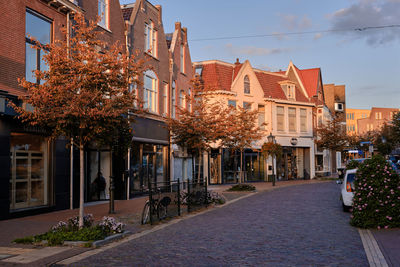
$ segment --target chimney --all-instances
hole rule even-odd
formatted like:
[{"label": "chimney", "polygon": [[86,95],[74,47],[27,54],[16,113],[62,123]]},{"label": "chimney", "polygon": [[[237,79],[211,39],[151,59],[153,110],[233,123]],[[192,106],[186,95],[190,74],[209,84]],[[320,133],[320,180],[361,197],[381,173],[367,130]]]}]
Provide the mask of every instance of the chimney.
[{"label": "chimney", "polygon": [[236,65],[242,64],[239,62],[239,58],[236,58],[235,66]]},{"label": "chimney", "polygon": [[159,5],[154,6],[157,8],[159,12],[158,15],[158,21],[160,25],[162,22],[162,7],[163,6]]},{"label": "chimney", "polygon": [[181,28],[181,22],[175,22],[175,30],[180,30]]}]

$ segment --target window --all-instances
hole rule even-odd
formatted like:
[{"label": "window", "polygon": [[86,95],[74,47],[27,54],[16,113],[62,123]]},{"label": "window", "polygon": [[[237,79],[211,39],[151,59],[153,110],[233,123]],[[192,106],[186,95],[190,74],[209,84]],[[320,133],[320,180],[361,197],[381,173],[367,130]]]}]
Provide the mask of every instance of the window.
[{"label": "window", "polygon": [[195,67],[195,74],[201,76],[202,75],[203,67],[204,66],[198,65]]},{"label": "window", "polygon": [[163,100],[163,112],[161,112],[165,115],[168,114],[168,83],[163,83],[164,86],[163,87],[162,102]]},{"label": "window", "polygon": [[244,78],[244,94],[250,94],[250,81],[248,76],[247,74]]},{"label": "window", "polygon": [[287,98],[290,99],[295,99],[295,89],[294,85],[287,85]]},{"label": "window", "polygon": [[236,101],[234,100],[228,100],[228,106],[230,106],[236,108]]},{"label": "window", "polygon": [[307,110],[305,109],[300,109],[300,131],[303,132],[307,132]]},{"label": "window", "polygon": [[382,113],[380,112],[376,112],[375,114],[375,118],[378,120],[382,119]]},{"label": "window", "polygon": [[183,108],[185,107],[185,101],[184,90],[180,90],[179,95],[179,106]]},{"label": "window", "polygon": [[[25,66],[25,77],[27,81],[35,83],[39,82],[36,77],[33,71],[38,70],[46,71],[48,67],[43,59],[43,55],[47,52],[39,48],[31,47],[37,42],[43,45],[51,43],[51,30],[52,22],[43,16],[31,10],[27,9],[26,12],[26,34],[25,41],[26,45]],[[32,39],[32,38],[36,38],[36,42]]]},{"label": "window", "polygon": [[151,55],[155,57],[157,57],[157,33],[155,29],[154,28],[154,24],[151,20],[149,24],[145,24],[145,51]]},{"label": "window", "polygon": [[343,103],[335,103],[335,111],[343,111]]},{"label": "window", "polygon": [[184,44],[181,44],[180,49],[180,69],[182,73],[185,73],[185,49]]},{"label": "window", "polygon": [[10,142],[10,151],[11,161],[10,172],[11,176],[9,181],[10,195],[10,209],[12,210],[30,207],[47,205],[49,200],[48,173],[48,166],[47,143],[44,137],[23,133],[11,133]]},{"label": "window", "polygon": [[172,104],[171,117],[174,118],[175,118],[176,108],[176,97],[175,93],[176,95],[175,88],[175,81],[172,82],[171,95],[171,100]]},{"label": "window", "polygon": [[265,129],[265,106],[263,105],[258,105],[258,124],[260,128],[261,129]]},{"label": "window", "polygon": [[284,123],[284,107],[282,106],[277,106],[277,130],[279,131],[283,131],[285,130]]},{"label": "window", "polygon": [[251,110],[251,108],[252,104],[248,102],[243,102],[243,108],[247,110]]},{"label": "window", "polygon": [[192,101],[191,96],[191,90],[189,87],[188,92],[187,103],[188,109],[191,113],[192,110],[191,101]]},{"label": "window", "polygon": [[108,29],[108,0],[98,0],[98,15],[100,19],[101,20],[97,23],[101,26]]},{"label": "window", "polygon": [[290,108],[288,109],[289,119],[289,131],[291,132],[295,132],[296,130],[296,108]]},{"label": "window", "polygon": [[146,71],[144,75],[144,85],[143,100],[144,104],[143,105],[144,109],[148,109],[148,111],[153,112],[157,112],[157,107],[156,109],[157,101],[157,94],[158,80],[154,72],[152,71]]}]

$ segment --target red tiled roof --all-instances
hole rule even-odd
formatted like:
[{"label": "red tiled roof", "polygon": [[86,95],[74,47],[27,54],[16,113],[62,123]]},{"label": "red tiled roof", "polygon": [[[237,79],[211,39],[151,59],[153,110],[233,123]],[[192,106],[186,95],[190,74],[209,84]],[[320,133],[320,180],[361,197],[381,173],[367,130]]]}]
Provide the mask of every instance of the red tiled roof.
[{"label": "red tiled roof", "polygon": [[224,65],[215,63],[210,63],[212,64],[204,64],[203,67],[202,73],[202,77],[204,84],[205,87],[210,89],[217,90],[221,90],[230,91],[232,82],[232,76],[233,68],[229,66]]},{"label": "red tiled roof", "polygon": [[131,15],[133,10],[133,7],[129,7],[131,8],[122,8],[122,12],[124,20],[130,20]]},{"label": "red tiled roof", "polygon": [[[205,87],[212,90],[220,90],[231,91],[232,82],[235,79],[243,64],[239,64],[232,66],[216,63],[208,63],[204,64],[203,63],[202,78]],[[264,97],[270,98],[269,97],[277,99],[288,100],[279,82],[285,81],[289,79],[282,75],[277,75],[259,71],[255,71],[256,76],[264,92]],[[296,101],[305,102],[309,102],[308,98],[304,95],[300,89],[296,87]]]},{"label": "red tiled roof", "polygon": [[295,66],[297,72],[304,86],[307,93],[310,98],[317,94],[318,84],[320,69],[320,68],[307,69],[301,70],[299,69]]}]

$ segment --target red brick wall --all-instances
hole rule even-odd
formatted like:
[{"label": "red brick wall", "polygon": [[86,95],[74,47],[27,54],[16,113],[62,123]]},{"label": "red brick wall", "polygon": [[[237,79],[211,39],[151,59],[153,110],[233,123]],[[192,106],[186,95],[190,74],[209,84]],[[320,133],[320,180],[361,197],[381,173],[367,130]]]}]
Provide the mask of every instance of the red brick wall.
[{"label": "red brick wall", "polygon": [[19,95],[24,93],[23,89],[18,86],[18,78],[21,78],[25,76],[25,18],[26,8],[29,8],[47,17],[53,21],[53,38],[59,39],[61,36],[60,28],[66,24],[66,16],[55,9],[38,0],[14,0],[12,1],[0,1],[0,9],[3,13],[0,17],[0,25],[2,25],[0,32],[0,90],[4,90],[14,95]]},{"label": "red brick wall", "polygon": [[[187,29],[185,28],[182,29],[180,23],[175,23],[175,31],[174,36],[177,35],[176,41],[171,43],[176,46],[170,48],[173,65],[172,81],[175,81],[176,85],[176,90],[175,94],[176,98],[176,104],[179,105],[179,92],[184,89],[185,94],[188,94],[188,89],[192,87],[191,84],[191,80],[193,77],[193,72],[192,63],[191,59],[190,52],[187,40]],[[183,44],[185,51],[184,58],[185,62],[184,65],[185,69],[183,74],[181,67],[181,62],[180,54],[181,44]]]},{"label": "red brick wall", "polygon": [[[123,47],[125,44],[125,38],[124,31],[125,31],[123,18],[122,13],[120,6],[119,0],[108,0],[108,12],[109,12],[108,16],[109,18],[108,29],[105,29],[99,26],[98,29],[102,31],[104,34],[101,38],[110,45],[114,44],[117,40]],[[95,20],[98,14],[98,0],[80,0],[80,5],[85,11],[85,17],[90,20]]]},{"label": "red brick wall", "polygon": [[[145,46],[144,33],[145,23],[150,23],[150,19],[154,24],[154,26],[157,31],[157,58],[149,56],[149,60],[145,64],[154,71],[158,78],[159,85],[158,83],[159,92],[162,92],[164,82],[170,84],[169,69],[169,54],[162,22],[160,19],[161,11],[146,1],[138,0],[135,4],[143,4],[145,8],[139,8],[133,24],[130,28],[129,38],[131,53],[139,52],[138,57],[143,58],[145,54],[144,50]],[[157,102],[158,104],[158,110],[162,110],[162,100],[161,93],[159,93]],[[143,93],[143,89],[141,86],[138,91],[139,99],[142,99]]]}]

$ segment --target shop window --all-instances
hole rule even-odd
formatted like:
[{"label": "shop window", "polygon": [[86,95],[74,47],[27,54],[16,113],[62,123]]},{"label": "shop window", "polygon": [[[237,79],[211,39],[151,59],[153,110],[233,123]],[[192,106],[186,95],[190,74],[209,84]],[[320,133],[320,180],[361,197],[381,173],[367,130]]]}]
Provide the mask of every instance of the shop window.
[{"label": "shop window", "polygon": [[41,206],[48,204],[48,166],[47,143],[44,137],[23,133],[12,133],[10,140],[11,171],[10,184],[10,209],[13,210],[17,209]]}]

